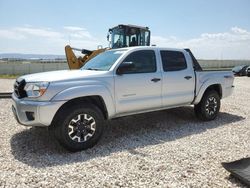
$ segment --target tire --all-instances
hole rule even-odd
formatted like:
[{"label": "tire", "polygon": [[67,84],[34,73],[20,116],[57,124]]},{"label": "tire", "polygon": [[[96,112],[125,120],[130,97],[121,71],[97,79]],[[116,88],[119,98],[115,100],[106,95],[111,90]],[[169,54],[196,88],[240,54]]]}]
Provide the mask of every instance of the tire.
[{"label": "tire", "polygon": [[52,125],[52,129],[53,134],[61,145],[68,150],[74,152],[84,150],[93,147],[99,140],[103,132],[103,128],[105,122],[103,114],[98,107],[94,105],[86,103],[81,104],[77,104],[69,106],[60,110],[54,119]]},{"label": "tire", "polygon": [[209,121],[214,120],[217,116],[219,112],[220,108],[220,98],[218,92],[215,91],[215,90],[206,91],[201,100],[198,104],[194,106],[194,111],[196,116],[201,120],[205,121]]}]

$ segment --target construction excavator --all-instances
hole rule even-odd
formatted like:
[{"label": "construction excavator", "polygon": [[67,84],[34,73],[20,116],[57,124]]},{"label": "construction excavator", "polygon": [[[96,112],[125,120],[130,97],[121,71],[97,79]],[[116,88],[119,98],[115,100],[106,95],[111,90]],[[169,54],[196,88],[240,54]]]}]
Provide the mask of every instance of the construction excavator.
[{"label": "construction excavator", "polygon": [[[68,65],[70,69],[79,69],[89,60],[101,53],[108,50],[113,49],[126,47],[137,46],[150,46],[150,31],[148,27],[144,27],[133,25],[126,25],[120,24],[108,30],[108,32],[107,39],[109,43],[109,47],[103,48],[102,46],[98,46],[96,50],[90,50],[84,49],[74,48],[69,45],[65,46],[65,52]],[[74,51],[79,51],[84,55],[78,57],[75,55]]]}]

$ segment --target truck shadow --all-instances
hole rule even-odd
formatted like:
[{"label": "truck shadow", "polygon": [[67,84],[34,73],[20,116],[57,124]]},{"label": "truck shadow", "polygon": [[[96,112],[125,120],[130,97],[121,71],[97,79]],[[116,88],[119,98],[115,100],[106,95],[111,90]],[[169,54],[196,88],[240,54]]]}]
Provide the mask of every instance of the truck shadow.
[{"label": "truck shadow", "polygon": [[68,152],[59,145],[46,129],[40,128],[31,128],[15,134],[11,139],[11,145],[12,153],[17,160],[35,168],[41,168],[78,162],[83,162],[98,157],[104,157],[116,152],[125,151],[135,155],[148,155],[136,151],[136,149],[151,145],[156,145],[165,142],[176,140],[187,136],[201,133],[209,129],[213,129],[222,126],[227,126],[231,123],[240,121],[244,119],[243,117],[223,112],[221,112],[216,120],[208,122],[201,122],[195,118],[192,107],[182,107],[173,109],[131,116],[110,121],[102,138],[96,146],[90,149],[81,152],[73,153]]}]

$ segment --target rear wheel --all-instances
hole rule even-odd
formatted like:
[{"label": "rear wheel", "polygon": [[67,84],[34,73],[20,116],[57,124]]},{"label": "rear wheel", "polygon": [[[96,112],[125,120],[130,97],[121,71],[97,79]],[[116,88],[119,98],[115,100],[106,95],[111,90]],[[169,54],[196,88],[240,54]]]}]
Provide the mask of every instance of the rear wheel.
[{"label": "rear wheel", "polygon": [[214,90],[209,90],[211,91],[207,91],[203,96],[201,102],[196,105],[195,105],[194,109],[196,116],[200,119],[204,121],[207,121],[214,120],[217,116],[220,109],[220,98],[218,94],[219,93]]},{"label": "rear wheel", "polygon": [[56,138],[62,146],[71,151],[78,151],[90,148],[94,146],[98,141],[102,135],[104,123],[104,118],[102,112],[96,106],[89,104],[82,104],[80,105],[73,105],[68,108],[65,108],[59,112],[53,122],[54,126],[53,130]]}]

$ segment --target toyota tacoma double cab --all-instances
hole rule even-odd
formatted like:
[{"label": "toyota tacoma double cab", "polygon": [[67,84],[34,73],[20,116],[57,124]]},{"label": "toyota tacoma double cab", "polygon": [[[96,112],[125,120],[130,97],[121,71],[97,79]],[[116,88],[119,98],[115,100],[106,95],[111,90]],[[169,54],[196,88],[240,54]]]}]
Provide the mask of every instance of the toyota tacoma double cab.
[{"label": "toyota tacoma double cab", "polygon": [[153,47],[134,47],[111,50],[102,53],[90,60],[80,70],[67,70],[39,73],[22,76],[17,79],[14,85],[14,91],[12,95],[13,104],[12,109],[15,117],[20,124],[28,126],[47,126],[51,130],[58,141],[67,149],[73,151],[77,151],[89,148],[95,145],[100,138],[105,128],[106,121],[119,117],[189,105],[193,105],[196,116],[201,120],[208,121],[215,119],[220,109],[220,100],[232,94],[234,77],[232,71],[203,71],[199,64],[189,49],[180,49]]}]

